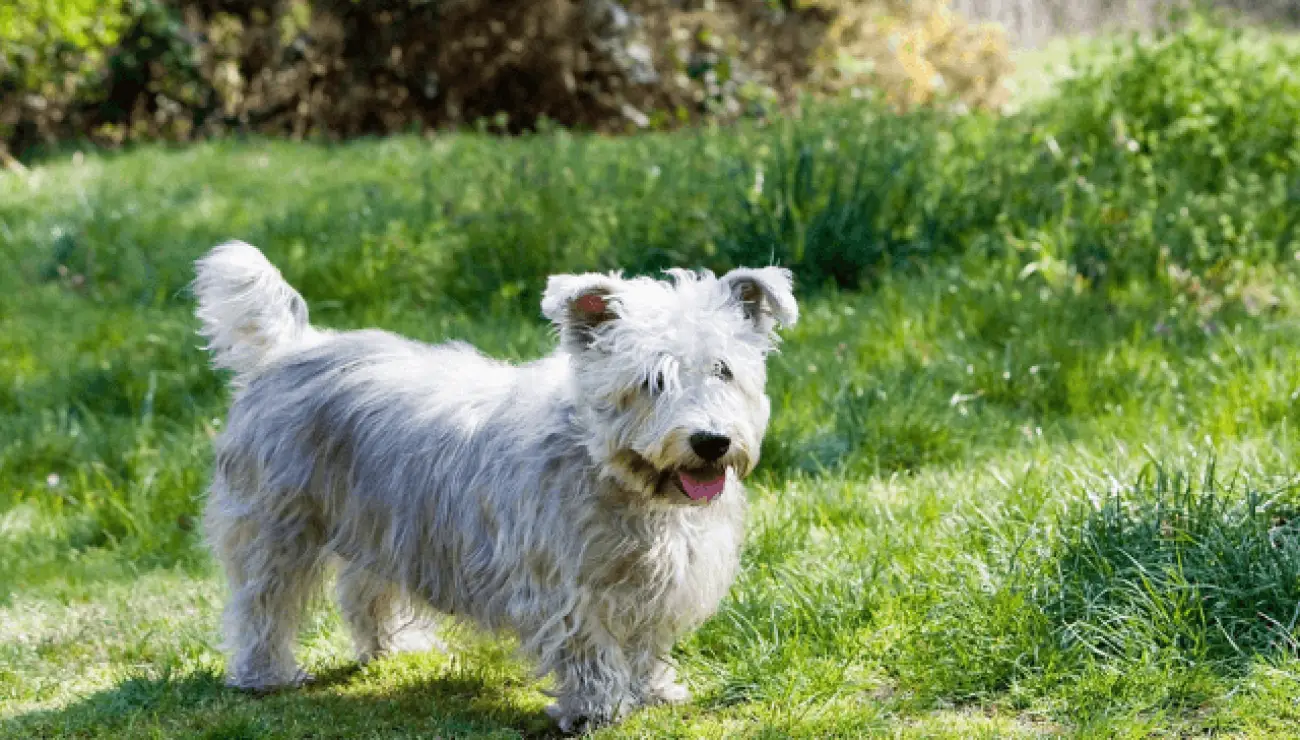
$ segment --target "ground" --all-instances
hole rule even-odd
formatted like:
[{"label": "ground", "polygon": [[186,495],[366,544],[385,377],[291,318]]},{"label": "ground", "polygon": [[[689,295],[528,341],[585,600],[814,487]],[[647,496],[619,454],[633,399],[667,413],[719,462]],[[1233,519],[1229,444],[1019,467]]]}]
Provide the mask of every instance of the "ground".
[{"label": "ground", "polygon": [[[749,127],[616,141],[554,133],[506,142],[475,135],[356,142],[343,146],[242,142],[59,158],[0,181],[0,733],[6,737],[317,738],[546,735],[544,687],[511,655],[509,638],[449,628],[450,653],[396,657],[355,669],[338,615],[324,607],[304,631],[302,657],[322,680],[305,690],[256,699],[223,688],[216,625],[223,587],[194,527],[226,391],[199,348],[185,286],[194,257],[229,236],[260,243],[308,298],[315,322],[332,327],[379,326],[429,341],[463,337],[493,354],[520,360],[544,353],[552,340],[533,299],[549,269],[718,262],[745,253],[735,234],[776,234],[802,274],[803,317],[772,361],[773,425],[752,490],[753,512],[740,580],[718,615],[674,653],[695,698],[688,706],[641,711],[605,736],[786,737],[1279,736],[1300,722],[1300,664],[1294,642],[1300,611],[1300,503],[1293,464],[1300,383],[1300,282],[1288,241],[1215,237],[1232,258],[1204,258],[1134,236],[1104,276],[1080,249],[1089,217],[1084,197],[1037,217],[1008,180],[1003,218],[971,211],[962,249],[883,253],[862,283],[836,278],[815,251],[847,245],[849,225],[824,244],[824,222],[772,227],[767,193],[799,193],[781,162],[788,129]],[[794,133],[826,153],[893,123],[847,110],[797,124]],[[945,121],[943,135],[972,148],[1002,129]],[[1162,190],[1123,218],[1178,216]],[[880,231],[869,244],[915,245],[918,232]],[[1190,175],[1152,154],[1164,182]],[[1132,256],[1148,248],[1154,269]]]}]

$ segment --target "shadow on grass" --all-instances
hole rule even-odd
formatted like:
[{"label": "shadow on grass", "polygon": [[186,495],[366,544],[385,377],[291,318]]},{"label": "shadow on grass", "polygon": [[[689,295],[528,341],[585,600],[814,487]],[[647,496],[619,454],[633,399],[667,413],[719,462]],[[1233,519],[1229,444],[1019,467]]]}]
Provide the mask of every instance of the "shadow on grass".
[{"label": "shadow on grass", "polygon": [[419,677],[395,668],[401,684],[378,686],[356,680],[361,670],[350,665],[318,672],[316,681],[302,689],[258,696],[225,687],[221,673],[208,670],[177,676],[127,678],[111,688],[91,694],[60,709],[29,712],[0,723],[0,737],[13,738],[95,737],[112,738],[200,738],[204,740],[250,740],[266,738],[387,738],[448,737],[550,738],[560,736],[542,709],[531,710],[511,692],[528,693],[527,685],[471,674]]}]

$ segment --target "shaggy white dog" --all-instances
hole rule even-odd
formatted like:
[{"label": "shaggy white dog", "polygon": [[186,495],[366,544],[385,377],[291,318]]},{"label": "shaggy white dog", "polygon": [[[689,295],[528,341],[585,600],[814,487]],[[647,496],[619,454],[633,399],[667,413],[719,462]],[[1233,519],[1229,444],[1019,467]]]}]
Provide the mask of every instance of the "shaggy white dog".
[{"label": "shaggy white dog", "polygon": [[613,721],[638,704],[688,699],[666,660],[674,641],[712,615],[736,575],[745,505],[741,479],[755,467],[769,415],[764,358],[778,342],[773,329],[798,319],[788,270],[740,268],[723,276],[674,270],[669,281],[596,274],[552,276],[542,302],[543,313],[559,328],[559,347],[544,359],[517,366],[487,358],[463,342],[430,346],[380,331],[332,332],[311,327],[305,302],[258,250],[241,242],[218,246],[197,263],[198,316],[217,365],[234,371],[235,397],[218,448],[206,516],[208,537],[228,576],[231,593],[225,619],[231,685],[263,691],[304,681],[292,654],[297,626],[330,561],[339,561],[338,600],[362,661],[412,643],[412,605],[425,605],[491,629],[513,629],[525,650],[557,684],[551,714],[566,732]]}]

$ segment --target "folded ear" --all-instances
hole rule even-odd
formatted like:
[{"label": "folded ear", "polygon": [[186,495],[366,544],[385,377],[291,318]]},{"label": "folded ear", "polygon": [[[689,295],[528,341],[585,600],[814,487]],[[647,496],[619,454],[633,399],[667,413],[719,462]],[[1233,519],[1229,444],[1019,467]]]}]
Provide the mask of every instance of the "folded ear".
[{"label": "folded ear", "polygon": [[759,268],[738,268],[725,274],[721,280],[755,326],[756,330],[765,333],[771,332],[776,326],[787,327],[794,325],[798,319],[798,306],[792,292],[792,274],[787,268],[773,267]]},{"label": "folded ear", "polygon": [[619,282],[617,277],[593,273],[577,275],[554,275],[549,278],[542,300],[542,313],[559,328],[562,344],[572,351],[580,351],[590,346],[599,327],[617,317],[609,301]]}]

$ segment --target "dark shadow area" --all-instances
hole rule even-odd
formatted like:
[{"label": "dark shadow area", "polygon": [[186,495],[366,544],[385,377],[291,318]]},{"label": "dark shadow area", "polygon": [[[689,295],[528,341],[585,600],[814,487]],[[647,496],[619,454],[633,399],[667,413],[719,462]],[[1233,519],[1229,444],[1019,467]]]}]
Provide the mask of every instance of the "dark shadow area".
[{"label": "dark shadow area", "polygon": [[220,674],[211,671],[156,678],[129,678],[108,689],[95,693],[60,709],[25,713],[0,724],[0,736],[16,739],[61,736],[118,738],[151,737],[251,740],[258,738],[300,737],[323,738],[488,737],[546,738],[560,736],[546,713],[521,709],[504,693],[512,684],[498,680],[489,681],[473,674],[417,679],[375,694],[345,693],[359,670],[354,664],[319,672],[315,681],[305,688],[259,696],[226,687]]}]

